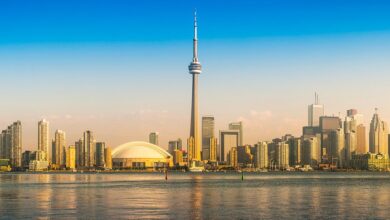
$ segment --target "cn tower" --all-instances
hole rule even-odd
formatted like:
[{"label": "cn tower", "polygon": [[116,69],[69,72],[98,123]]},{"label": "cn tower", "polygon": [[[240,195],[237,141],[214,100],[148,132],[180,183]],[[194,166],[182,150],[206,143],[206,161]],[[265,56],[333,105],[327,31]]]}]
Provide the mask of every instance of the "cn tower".
[{"label": "cn tower", "polygon": [[195,10],[194,19],[194,27],[193,50],[193,58],[188,68],[189,72],[192,76],[192,96],[191,115],[190,140],[192,140],[192,144],[190,146],[189,153],[191,156],[190,160],[195,161],[201,161],[200,154],[200,147],[199,124],[198,100],[198,76],[201,72],[201,65],[198,59],[198,50],[197,45],[198,47],[197,30],[197,21],[196,12]]}]

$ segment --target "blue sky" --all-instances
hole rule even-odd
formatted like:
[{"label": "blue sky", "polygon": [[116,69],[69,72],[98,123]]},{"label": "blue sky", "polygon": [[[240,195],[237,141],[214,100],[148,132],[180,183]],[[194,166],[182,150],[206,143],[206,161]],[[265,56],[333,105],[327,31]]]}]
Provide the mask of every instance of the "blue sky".
[{"label": "blue sky", "polygon": [[211,114],[215,116],[218,129],[224,129],[230,121],[243,120],[246,128],[245,139],[249,145],[259,140],[268,140],[286,133],[300,135],[301,127],[307,123],[307,105],[313,101],[314,91],[318,92],[328,115],[344,113],[349,108],[356,108],[365,115],[367,126],[375,107],[379,108],[384,119],[390,121],[390,105],[384,97],[390,93],[390,12],[390,4],[386,1],[289,1],[285,0],[263,1],[147,1],[21,1],[0,1],[0,68],[2,100],[1,104],[0,125],[4,128],[14,120],[22,120],[24,127],[24,142],[27,148],[36,148],[36,122],[44,117],[51,121],[51,130],[60,129],[67,131],[68,143],[72,144],[87,128],[95,131],[98,140],[106,141],[109,145],[116,146],[127,141],[147,139],[148,132],[155,130],[160,132],[162,146],[166,146],[169,139],[181,138],[186,140],[189,130],[191,79],[186,69],[192,57],[193,13],[195,7],[198,11],[200,48],[199,55],[204,68],[200,78],[200,111],[202,115]]},{"label": "blue sky", "polygon": [[203,39],[233,39],[241,41],[246,38],[298,36],[375,32],[388,31],[390,27],[389,18],[390,3],[386,1],[332,0],[325,1],[315,0],[288,0],[256,1],[252,0],[236,1],[217,0],[209,1],[189,1],[173,0],[161,1],[151,0],[139,1],[117,0],[52,1],[48,0],[27,1],[16,0],[12,1],[0,1],[1,44],[41,43],[90,43],[153,42],[187,40],[192,31],[188,24],[193,19],[190,15],[196,7],[199,12],[199,21],[202,27],[201,35]]}]

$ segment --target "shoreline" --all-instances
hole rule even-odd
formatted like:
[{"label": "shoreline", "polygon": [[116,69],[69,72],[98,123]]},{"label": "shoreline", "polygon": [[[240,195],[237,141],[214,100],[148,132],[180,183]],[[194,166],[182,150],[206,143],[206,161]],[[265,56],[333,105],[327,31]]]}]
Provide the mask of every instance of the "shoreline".
[{"label": "shoreline", "polygon": [[[4,172],[0,172],[0,175],[5,174],[159,174],[163,175],[165,173],[162,171],[144,171],[127,170],[123,171],[76,171],[78,172],[70,171],[18,171]],[[256,174],[260,175],[273,174],[313,174],[336,173],[334,174],[341,173],[346,174],[367,173],[371,173],[386,174],[390,173],[390,172],[386,171],[379,171],[359,170],[355,170],[349,171],[345,170],[335,171],[319,170],[314,171],[244,171],[245,174]],[[169,171],[170,174],[200,174],[198,175],[207,174],[241,174],[241,171],[222,171],[200,172],[193,172],[173,171]]]}]

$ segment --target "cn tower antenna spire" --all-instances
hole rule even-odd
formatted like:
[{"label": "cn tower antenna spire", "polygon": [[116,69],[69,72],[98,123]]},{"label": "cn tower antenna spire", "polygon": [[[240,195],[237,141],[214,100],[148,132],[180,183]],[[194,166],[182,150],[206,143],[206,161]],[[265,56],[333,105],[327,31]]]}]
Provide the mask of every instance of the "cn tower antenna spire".
[{"label": "cn tower antenna spire", "polygon": [[198,45],[197,28],[197,12],[195,8],[194,15],[194,30],[193,47],[193,62],[198,62]]}]

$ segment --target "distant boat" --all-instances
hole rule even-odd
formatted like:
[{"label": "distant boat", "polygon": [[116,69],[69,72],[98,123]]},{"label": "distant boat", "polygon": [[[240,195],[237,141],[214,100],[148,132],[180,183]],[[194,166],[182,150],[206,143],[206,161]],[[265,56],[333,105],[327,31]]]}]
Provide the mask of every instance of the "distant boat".
[{"label": "distant boat", "polygon": [[189,166],[189,171],[192,172],[203,172],[205,170],[204,166],[197,166],[197,165],[196,161],[192,161],[190,168]]},{"label": "distant boat", "polygon": [[189,170],[191,172],[203,172],[204,171],[204,167],[190,167]]}]

